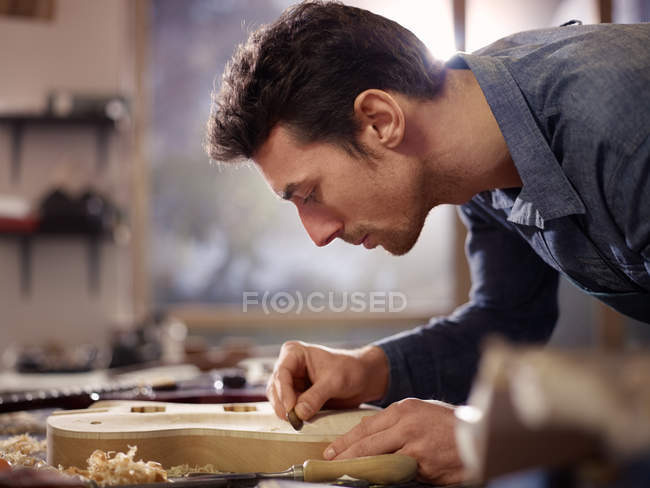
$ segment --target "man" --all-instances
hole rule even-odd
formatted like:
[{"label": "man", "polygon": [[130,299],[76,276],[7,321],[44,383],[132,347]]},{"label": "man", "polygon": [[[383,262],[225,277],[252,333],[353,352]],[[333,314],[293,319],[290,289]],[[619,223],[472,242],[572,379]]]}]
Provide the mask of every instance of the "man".
[{"label": "man", "polygon": [[423,44],[404,28],[372,13],[334,3],[304,3],[286,11],[274,24],[256,31],[232,58],[215,99],[205,142],[209,153],[217,162],[253,158],[274,192],[293,202],[310,237],[321,247],[336,238],[369,248],[380,245],[393,254],[404,254],[415,244],[428,212],[439,203],[457,204],[468,231],[467,252],[473,283],[469,302],[448,317],[433,319],[428,325],[350,352],[295,342],[284,344],[266,393],[281,418],[293,407],[300,418],[308,419],[324,405],[349,406],[371,401],[390,406],[329,445],[323,456],[329,459],[393,452],[403,452],[418,459],[420,479],[449,484],[463,479],[453,434],[454,418],[452,405],[404,398],[417,397],[461,404],[466,398],[477,364],[481,339],[493,332],[522,343],[547,341],[556,322],[558,273],[625,314],[650,323],[650,26],[569,26],[512,35],[472,55],[459,54],[445,65],[431,58]]}]

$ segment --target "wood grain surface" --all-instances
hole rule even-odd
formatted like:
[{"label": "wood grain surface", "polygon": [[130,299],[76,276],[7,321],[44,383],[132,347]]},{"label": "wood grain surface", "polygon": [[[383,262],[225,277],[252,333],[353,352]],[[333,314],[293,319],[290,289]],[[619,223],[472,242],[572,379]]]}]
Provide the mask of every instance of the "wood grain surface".
[{"label": "wood grain surface", "polygon": [[182,404],[176,403],[108,401],[96,403],[89,409],[55,412],[47,421],[48,462],[55,465],[86,467],[86,458],[96,449],[126,452],[129,446],[137,445],[138,449],[136,459],[159,461],[165,468],[182,464],[197,466],[212,464],[222,471],[233,472],[271,472],[283,470],[294,464],[301,464],[308,459],[322,459],[322,452],[328,444],[360,422],[363,417],[375,414],[378,410],[367,405],[357,409],[322,411],[305,423],[300,432],[295,431],[288,422],[277,417],[268,402],[233,404]]}]

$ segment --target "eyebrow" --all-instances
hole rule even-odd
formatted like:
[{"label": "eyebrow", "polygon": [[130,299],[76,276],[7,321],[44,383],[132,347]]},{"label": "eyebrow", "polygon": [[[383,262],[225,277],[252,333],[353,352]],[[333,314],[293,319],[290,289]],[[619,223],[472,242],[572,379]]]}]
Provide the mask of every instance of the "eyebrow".
[{"label": "eyebrow", "polygon": [[282,199],[287,200],[291,200],[293,196],[294,193],[298,187],[298,184],[294,183],[290,183],[286,185],[284,190],[279,192],[278,194]]}]

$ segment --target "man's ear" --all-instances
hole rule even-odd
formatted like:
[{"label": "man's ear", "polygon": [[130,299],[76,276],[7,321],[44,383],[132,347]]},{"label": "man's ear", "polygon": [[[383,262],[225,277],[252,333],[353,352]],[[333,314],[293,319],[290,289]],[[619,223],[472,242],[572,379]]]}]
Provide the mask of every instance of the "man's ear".
[{"label": "man's ear", "polygon": [[356,98],[354,104],[355,115],[360,124],[360,138],[368,145],[379,144],[392,149],[398,146],[404,138],[405,122],[404,114],[399,104],[390,94],[382,90],[374,89],[368,89],[359,94]]}]

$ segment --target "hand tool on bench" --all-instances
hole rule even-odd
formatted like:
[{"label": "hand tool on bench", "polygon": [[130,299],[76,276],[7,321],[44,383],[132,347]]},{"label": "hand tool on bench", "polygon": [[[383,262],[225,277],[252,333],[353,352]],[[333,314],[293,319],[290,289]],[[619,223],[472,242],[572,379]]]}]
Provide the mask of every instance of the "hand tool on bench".
[{"label": "hand tool on bench", "polygon": [[167,482],[133,485],[120,485],[120,488],[170,488],[206,488],[222,486],[251,486],[262,480],[269,479],[282,479],[312,482],[324,482],[333,481],[345,475],[353,478],[365,480],[373,484],[393,484],[404,483],[414,479],[417,471],[417,463],[414,458],[400,454],[385,454],[341,460],[328,461],[310,459],[301,464],[294,465],[282,472],[270,473],[201,474],[180,478],[176,478]]}]

